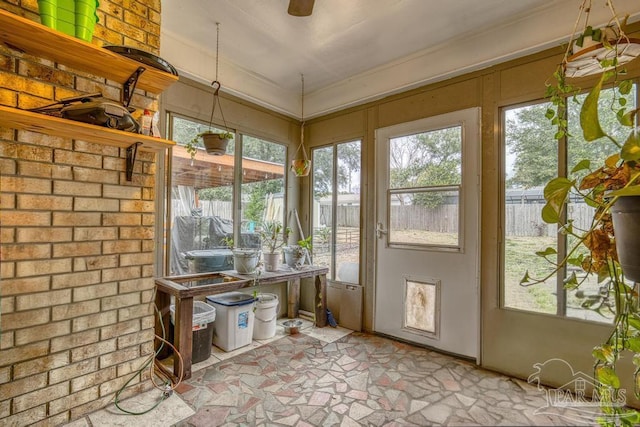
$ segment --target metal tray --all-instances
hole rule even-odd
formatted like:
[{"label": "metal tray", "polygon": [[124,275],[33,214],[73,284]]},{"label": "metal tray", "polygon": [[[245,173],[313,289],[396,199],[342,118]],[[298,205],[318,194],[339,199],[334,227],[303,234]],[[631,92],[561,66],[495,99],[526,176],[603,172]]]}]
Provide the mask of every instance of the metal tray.
[{"label": "metal tray", "polygon": [[126,46],[109,45],[102,47],[113,52],[137,61],[144,64],[166,72],[178,76],[177,70],[165,60],[151,53],[138,49]]}]

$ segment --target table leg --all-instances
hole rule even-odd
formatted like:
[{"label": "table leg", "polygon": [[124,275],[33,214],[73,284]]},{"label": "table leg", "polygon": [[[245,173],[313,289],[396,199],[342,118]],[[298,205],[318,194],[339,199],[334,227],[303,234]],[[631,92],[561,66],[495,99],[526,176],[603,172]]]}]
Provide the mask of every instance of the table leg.
[{"label": "table leg", "polygon": [[289,318],[294,318],[298,317],[299,313],[300,287],[300,279],[296,278],[287,282],[288,308],[287,314]]},{"label": "table leg", "polygon": [[[193,305],[193,297],[189,297],[180,299],[176,298],[176,307],[174,331],[174,345],[182,357],[183,365],[183,379],[187,379],[191,377],[192,355],[192,341]],[[179,361],[177,355],[174,355],[174,373],[179,376]]]},{"label": "table leg", "polygon": [[326,274],[322,274],[315,277],[315,323],[316,327],[324,327],[327,325],[326,302],[327,298],[326,291]]},{"label": "table leg", "polygon": [[[170,295],[158,289],[157,288],[155,302],[158,309],[159,315],[156,312],[155,333],[156,335],[169,341],[170,309]],[[163,349],[157,356],[158,359],[163,359],[169,356],[169,347],[164,343]],[[159,341],[156,341],[155,346],[155,351],[163,344]],[[162,323],[159,321],[162,320]]]}]

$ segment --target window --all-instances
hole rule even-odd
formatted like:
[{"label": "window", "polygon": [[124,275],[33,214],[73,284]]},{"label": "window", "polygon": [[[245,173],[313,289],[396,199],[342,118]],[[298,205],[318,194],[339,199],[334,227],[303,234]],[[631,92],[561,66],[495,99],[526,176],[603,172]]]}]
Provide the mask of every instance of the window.
[{"label": "window", "polygon": [[434,130],[417,134],[393,138],[389,142],[389,189],[388,198],[389,226],[389,245],[417,246],[460,247],[459,224],[459,197],[461,189],[462,175],[461,171],[462,165],[461,155],[462,149],[462,126],[457,126],[449,128]]},{"label": "window", "polygon": [[328,279],[349,283],[359,284],[360,246],[360,221],[361,199],[360,193],[361,171],[361,141],[353,141],[312,149],[313,205],[312,209],[313,229],[312,251],[314,264],[329,267]]},{"label": "window", "polygon": [[242,177],[241,198],[242,202],[241,219],[241,233],[253,233],[260,224],[265,221],[278,221],[284,225],[285,219],[285,167],[287,150],[285,146],[249,136],[243,135],[242,140]]},{"label": "window", "polygon": [[225,155],[208,155],[203,148],[198,150],[193,161],[183,145],[199,133],[209,129],[208,125],[170,113],[169,120],[170,139],[176,141],[170,164],[171,172],[171,190],[169,200],[169,219],[167,227],[169,246],[169,275],[232,269],[230,253],[224,238],[233,238],[237,247],[261,247],[261,242],[256,232],[262,221],[274,219],[284,222],[286,146],[238,133],[228,146]]},{"label": "window", "polygon": [[[550,247],[556,250],[558,260],[563,259],[571,242],[552,225],[544,223],[541,218],[541,210],[545,203],[543,192],[544,184],[559,174],[574,179],[578,175],[571,172],[579,160],[589,158],[595,165],[614,153],[606,150],[612,145],[584,141],[579,126],[579,109],[581,104],[569,101],[567,107],[568,128],[570,135],[567,139],[559,142],[554,137],[556,130],[545,116],[545,112],[553,106],[549,103],[541,103],[505,108],[502,113],[505,149],[504,236],[503,257],[503,282],[502,305],[505,307],[601,322],[611,322],[613,312],[609,309],[614,303],[606,292],[606,286],[599,286],[596,275],[588,275],[580,269],[561,272],[548,278],[544,283],[524,287],[519,284],[527,269],[531,277],[542,278],[552,270],[553,266],[534,253]],[[571,198],[566,210],[568,219],[572,220],[575,227],[586,228],[593,215],[592,208],[577,197]],[[622,130],[613,112],[600,118],[608,132],[615,134]],[[577,289],[564,289],[564,279],[573,273],[585,281]],[[602,90],[600,103],[612,103],[613,89]],[[626,99],[628,106],[636,104],[634,90]],[[578,100],[583,101],[586,95],[579,95]]]}]

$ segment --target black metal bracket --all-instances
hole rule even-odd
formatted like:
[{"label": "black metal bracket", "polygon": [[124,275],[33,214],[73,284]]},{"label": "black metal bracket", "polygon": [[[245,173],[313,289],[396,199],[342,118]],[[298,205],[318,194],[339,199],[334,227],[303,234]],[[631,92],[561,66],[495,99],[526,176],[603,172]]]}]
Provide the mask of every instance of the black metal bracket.
[{"label": "black metal bracket", "polygon": [[130,182],[133,176],[133,171],[137,154],[137,147],[143,143],[137,142],[127,148],[126,157],[126,180]]},{"label": "black metal bracket", "polygon": [[131,101],[132,96],[140,76],[147,68],[142,67],[138,67],[136,71],[123,83],[122,102],[123,106],[128,107]]}]

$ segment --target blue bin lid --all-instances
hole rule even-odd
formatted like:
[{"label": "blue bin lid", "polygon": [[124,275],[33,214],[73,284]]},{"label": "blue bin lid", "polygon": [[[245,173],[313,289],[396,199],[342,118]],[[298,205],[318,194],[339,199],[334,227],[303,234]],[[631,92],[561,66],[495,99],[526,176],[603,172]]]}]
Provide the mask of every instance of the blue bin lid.
[{"label": "blue bin lid", "polygon": [[255,298],[251,295],[240,292],[235,292],[231,292],[220,294],[207,296],[206,301],[226,306],[240,306],[250,304],[254,302]]}]

